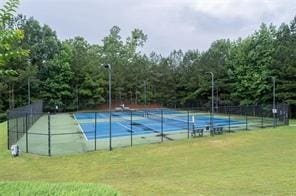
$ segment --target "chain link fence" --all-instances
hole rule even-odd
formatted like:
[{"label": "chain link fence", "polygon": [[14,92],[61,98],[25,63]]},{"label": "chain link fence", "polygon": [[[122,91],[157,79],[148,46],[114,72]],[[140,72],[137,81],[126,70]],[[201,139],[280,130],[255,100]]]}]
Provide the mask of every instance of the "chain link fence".
[{"label": "chain link fence", "polygon": [[42,113],[43,106],[42,102],[37,102],[30,105],[12,110],[8,112],[8,148],[14,144],[18,144],[23,152],[31,153],[50,156],[55,155],[61,155],[100,150],[111,150],[115,148],[146,144],[188,139],[211,135],[213,136],[232,132],[253,130],[259,128],[280,126],[289,124],[289,107],[285,104],[278,104],[275,109],[271,105],[259,106],[224,106],[216,107],[212,115],[210,107],[175,108],[173,109],[168,108],[142,109],[118,108],[112,111],[97,111],[93,110],[74,112]]},{"label": "chain link fence", "polygon": [[[7,135],[8,143],[7,141],[8,146],[8,150],[12,144],[16,144],[17,143],[22,139],[27,138],[24,140],[28,141],[29,136],[33,134],[32,132],[28,133],[28,132],[40,117],[43,116],[43,105],[42,101],[38,101],[34,103],[23,107],[21,107],[11,110],[8,111],[8,119],[7,123],[8,129]],[[21,149],[27,149],[24,151],[29,152],[28,147],[29,149],[29,142],[26,142],[24,147],[23,145]]]}]

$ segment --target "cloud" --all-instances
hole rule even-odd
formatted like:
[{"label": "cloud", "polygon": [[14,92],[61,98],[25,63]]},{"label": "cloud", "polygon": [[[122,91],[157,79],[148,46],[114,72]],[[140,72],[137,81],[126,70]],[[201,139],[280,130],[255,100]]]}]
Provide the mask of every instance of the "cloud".
[{"label": "cloud", "polygon": [[233,39],[246,36],[256,30],[262,22],[271,23],[278,25],[282,22],[288,23],[294,16],[296,8],[296,1],[292,0],[183,0],[107,0],[29,0],[22,0],[19,11],[29,16],[32,16],[43,23],[50,25],[56,31],[60,38],[65,39],[80,35],[84,37],[91,43],[99,43],[109,32],[110,28],[114,25],[118,25],[122,30],[121,34],[123,38],[127,37],[134,28],[141,28],[148,36],[148,41],[143,50],[146,53],[153,51],[166,55],[174,49],[183,49],[181,50],[196,49],[205,50],[210,46],[211,42],[221,38],[229,38]]},{"label": "cloud", "polygon": [[193,9],[194,9],[203,13],[205,13],[215,17],[232,18],[237,18],[246,19],[250,20],[256,18],[254,17],[259,16],[266,12],[271,12],[275,10],[276,10],[278,4],[276,3],[272,3],[271,1],[245,0],[239,0],[241,1],[233,0],[214,0],[210,1],[198,1],[195,3],[193,3]]}]

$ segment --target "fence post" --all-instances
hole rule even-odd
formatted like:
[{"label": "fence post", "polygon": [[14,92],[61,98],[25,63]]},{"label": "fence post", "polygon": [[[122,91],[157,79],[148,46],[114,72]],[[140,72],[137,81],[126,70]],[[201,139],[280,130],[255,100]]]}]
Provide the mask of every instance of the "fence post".
[{"label": "fence post", "polygon": [[285,114],[284,112],[285,125],[289,125],[289,108],[291,108],[287,105],[285,105]]},{"label": "fence post", "polygon": [[95,112],[95,127],[94,140],[94,149],[96,152],[97,148],[97,112]]},{"label": "fence post", "polygon": [[187,122],[188,126],[187,139],[189,139],[190,133],[189,134],[190,130],[190,122],[189,124],[190,118],[190,113],[191,112],[187,111],[187,118],[188,124]]},{"label": "fence post", "polygon": [[287,111],[287,115],[286,113],[287,121],[288,119],[287,125],[290,125],[290,118],[292,118],[291,109],[292,108],[288,106]]},{"label": "fence post", "polygon": [[161,142],[163,142],[163,110],[161,110]]},{"label": "fence post", "polygon": [[112,151],[112,113],[109,109],[109,151]]},{"label": "fence post", "polygon": [[230,112],[228,108],[228,128],[229,134],[231,131],[231,121]]},{"label": "fence post", "polygon": [[31,124],[30,127],[34,126],[33,125],[33,120],[32,109],[30,112],[30,117],[31,121],[30,119]]},{"label": "fence post", "polygon": [[23,119],[22,125],[23,123],[22,132],[22,137],[24,135],[25,131],[25,117],[23,115],[22,119]]},{"label": "fence post", "polygon": [[279,126],[277,125],[278,123],[278,105],[277,108],[277,113],[275,115],[275,127]]},{"label": "fence post", "polygon": [[26,132],[26,153],[28,153],[28,115],[26,112],[26,124],[25,128]]},{"label": "fence post", "polygon": [[264,117],[262,105],[261,107],[261,128],[264,128]]},{"label": "fence post", "polygon": [[10,144],[9,140],[10,136],[9,137],[10,131],[10,124],[9,123],[10,119],[10,115],[8,110],[8,114],[7,127],[7,147],[8,151],[10,148]]},{"label": "fence post", "polygon": [[48,156],[51,156],[51,129],[50,116],[50,112],[48,112]]},{"label": "fence post", "polygon": [[131,132],[130,136],[131,142],[130,140],[131,143],[131,147],[133,144],[133,128],[132,123],[133,125],[133,118],[132,117],[133,115],[131,110],[130,113],[131,117],[130,115],[130,122],[131,120],[130,125],[130,134]]},{"label": "fence post", "polygon": [[19,126],[18,125],[18,117],[16,117],[16,139],[17,137],[16,143],[18,140]]},{"label": "fence post", "polygon": [[246,132],[248,129],[248,119],[247,112],[245,112],[246,126]]}]

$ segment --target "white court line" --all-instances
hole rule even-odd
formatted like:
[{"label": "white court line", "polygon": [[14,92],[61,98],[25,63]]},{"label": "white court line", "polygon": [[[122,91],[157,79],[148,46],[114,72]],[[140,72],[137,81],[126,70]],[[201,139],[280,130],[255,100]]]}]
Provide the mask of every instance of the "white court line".
[{"label": "white court line", "polygon": [[[77,119],[75,114],[73,114],[74,118],[78,124],[78,126],[80,130],[83,134],[85,139],[88,141],[89,141],[85,134],[85,133],[80,124],[78,120]],[[95,137],[95,139],[96,139],[96,138]]]},{"label": "white court line", "polygon": [[125,128],[131,131],[133,131],[131,129],[119,122],[116,122],[116,123]]}]

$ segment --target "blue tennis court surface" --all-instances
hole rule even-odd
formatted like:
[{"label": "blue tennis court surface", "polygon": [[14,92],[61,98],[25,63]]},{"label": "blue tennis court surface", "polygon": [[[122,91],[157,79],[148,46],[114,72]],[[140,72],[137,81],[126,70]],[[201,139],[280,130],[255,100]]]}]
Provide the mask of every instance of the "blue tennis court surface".
[{"label": "blue tennis court surface", "polygon": [[[182,132],[186,133],[188,130],[188,125],[191,131],[193,127],[198,128],[204,128],[210,126],[210,120],[209,115],[205,115],[195,114],[189,116],[189,124],[188,122],[188,115],[179,111],[169,110],[163,110],[163,123],[161,123],[161,117],[160,112],[152,116],[145,115],[144,112],[133,112],[133,120],[131,121],[129,113],[113,113],[112,116],[111,126],[112,132],[112,137],[118,137],[134,135],[159,134],[163,131],[163,133],[167,134],[175,132]],[[88,140],[104,138],[109,138],[109,113],[107,112],[96,113],[97,117],[97,122],[95,125],[95,113],[77,113],[74,115],[75,119],[79,122],[80,127],[86,138]],[[240,125],[244,124],[244,122],[221,117],[213,117],[213,126],[218,127],[224,127],[226,128],[230,125]],[[192,123],[192,118],[194,118],[194,123]]]}]

